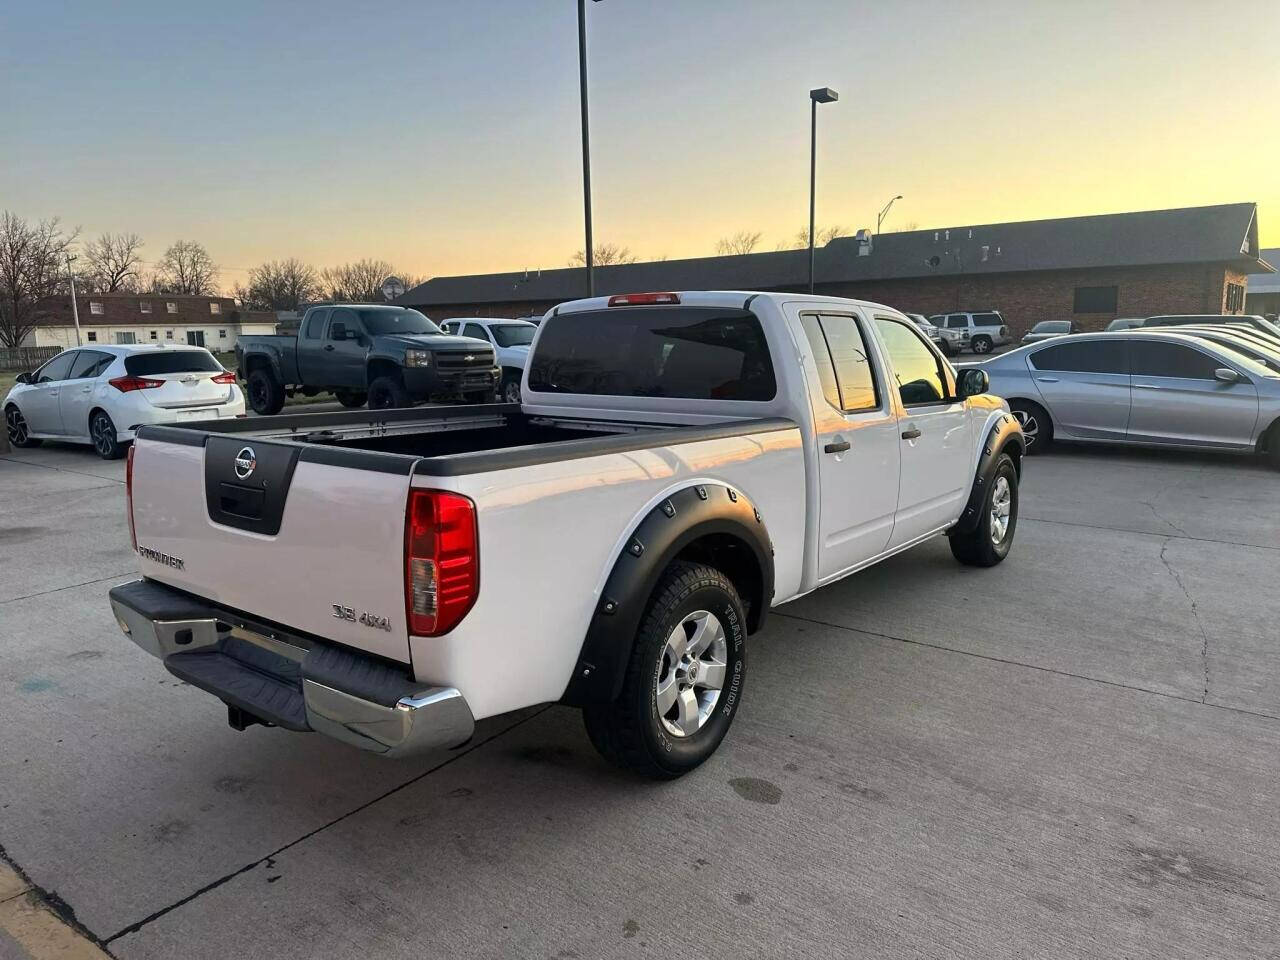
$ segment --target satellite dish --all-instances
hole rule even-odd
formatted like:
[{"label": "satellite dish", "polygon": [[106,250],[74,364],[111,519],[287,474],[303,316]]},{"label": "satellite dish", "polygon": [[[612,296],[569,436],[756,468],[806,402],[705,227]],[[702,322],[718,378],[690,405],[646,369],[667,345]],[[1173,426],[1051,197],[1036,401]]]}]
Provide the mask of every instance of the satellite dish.
[{"label": "satellite dish", "polygon": [[390,276],[383,281],[381,286],[381,290],[386,300],[391,301],[400,296],[405,292],[405,286],[402,280],[395,276]]}]

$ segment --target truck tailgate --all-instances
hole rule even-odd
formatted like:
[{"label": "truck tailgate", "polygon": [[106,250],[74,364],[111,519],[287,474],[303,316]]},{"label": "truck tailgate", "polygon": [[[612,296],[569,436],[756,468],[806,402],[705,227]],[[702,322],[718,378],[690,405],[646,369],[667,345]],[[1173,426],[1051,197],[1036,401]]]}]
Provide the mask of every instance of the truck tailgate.
[{"label": "truck tailgate", "polygon": [[133,452],[132,479],[133,514],[142,575],[251,616],[401,662],[410,662],[405,616],[403,552],[405,508],[412,457],[358,454],[359,467],[340,465],[345,458],[333,449],[164,428],[145,429]]}]

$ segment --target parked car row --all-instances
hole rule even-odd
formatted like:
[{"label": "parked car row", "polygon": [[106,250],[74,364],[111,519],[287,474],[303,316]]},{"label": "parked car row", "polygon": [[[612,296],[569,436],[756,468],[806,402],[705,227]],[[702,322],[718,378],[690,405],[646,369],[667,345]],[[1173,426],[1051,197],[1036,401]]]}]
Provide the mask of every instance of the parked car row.
[{"label": "parked car row", "polygon": [[1004,398],[1023,427],[1028,453],[1040,453],[1056,439],[1155,446],[1190,447],[1266,455],[1272,464],[1280,468],[1280,332],[1274,335],[1245,325],[1186,324],[1169,327],[1155,325],[1119,331],[1075,335],[1032,344],[974,365],[988,372],[992,392]]}]

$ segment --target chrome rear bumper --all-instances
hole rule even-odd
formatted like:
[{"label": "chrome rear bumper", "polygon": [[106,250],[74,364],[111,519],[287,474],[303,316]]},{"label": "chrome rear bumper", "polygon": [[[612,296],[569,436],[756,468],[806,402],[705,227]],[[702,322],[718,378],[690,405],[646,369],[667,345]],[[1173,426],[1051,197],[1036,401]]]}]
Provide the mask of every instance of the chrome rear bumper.
[{"label": "chrome rear bumper", "polygon": [[239,616],[150,580],[137,580],[112,589],[109,595],[113,612],[123,633],[182,679],[223,699],[231,709],[265,723],[302,731],[311,730],[384,757],[406,757],[461,745],[474,734],[474,718],[462,694],[455,688],[417,683],[404,670],[355,651],[246,622]]}]

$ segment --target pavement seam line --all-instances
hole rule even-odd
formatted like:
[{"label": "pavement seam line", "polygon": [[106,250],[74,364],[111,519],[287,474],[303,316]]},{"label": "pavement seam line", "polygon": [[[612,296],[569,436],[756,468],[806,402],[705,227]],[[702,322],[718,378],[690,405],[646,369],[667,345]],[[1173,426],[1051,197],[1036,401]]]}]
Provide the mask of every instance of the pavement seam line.
[{"label": "pavement seam line", "polygon": [[35,463],[11,457],[0,457],[0,461],[5,461],[42,469],[52,470],[56,472],[62,472],[74,475],[88,477],[118,484],[123,485],[126,481],[80,471],[70,470],[45,464]]},{"label": "pavement seam line", "polygon": [[940,644],[906,638],[803,616],[775,611],[776,616],[878,638],[903,643],[1007,665],[1019,667],[1092,683],[1109,686],[1214,709],[1227,711],[1267,720],[1280,721],[1280,716],[1228,705],[1209,702],[1193,697],[1169,693],[1136,685],[1079,674],[1055,668],[953,648]]},{"label": "pavement seam line", "polygon": [[1198,605],[1181,577],[1166,557],[1166,553],[1172,538],[1167,538],[1161,549],[1159,558],[1182,592],[1190,605],[1192,616],[1201,635],[1202,640],[1201,659],[1204,682],[1201,703],[1207,703],[1210,681],[1209,658],[1209,635],[1198,612]]},{"label": "pavement seam line", "polygon": [[65,586],[21,596],[0,600],[0,605],[39,597],[63,591],[116,579],[129,575],[135,572],[131,570],[125,572],[75,584]]},{"label": "pavement seam line", "polygon": [[[1280,546],[1265,545],[1202,537],[1197,537],[1184,534],[1176,535],[1119,527],[1115,527],[1071,521],[1020,515],[1019,522],[1039,522],[1115,532],[1166,539],[1183,539],[1196,542],[1235,546],[1250,549],[1280,551]],[[1162,521],[1174,527],[1168,520]]]},{"label": "pavement seam line", "polygon": [[[18,865],[0,843],[0,872],[13,874],[27,888],[13,896],[0,901],[0,906],[8,905],[21,898],[26,898],[33,908],[44,910],[49,919],[40,923],[41,927],[52,925],[60,933],[64,931],[73,938],[77,938],[108,957],[115,956],[108,951],[107,944],[79,921],[74,910],[56,891],[48,890],[35,883],[29,875]],[[53,954],[38,952],[30,955],[36,960],[41,960]],[[26,951],[27,947],[24,940],[10,934]],[[4,925],[0,923],[0,931],[8,932]]]},{"label": "pavement seam line", "polygon": [[257,859],[213,881],[142,919],[119,930],[101,941],[105,945],[137,932],[147,925],[262,864],[271,862],[278,855],[374,805],[520,727],[551,709],[556,704],[547,704],[532,714],[482,740],[462,749],[421,773],[302,835]]}]

